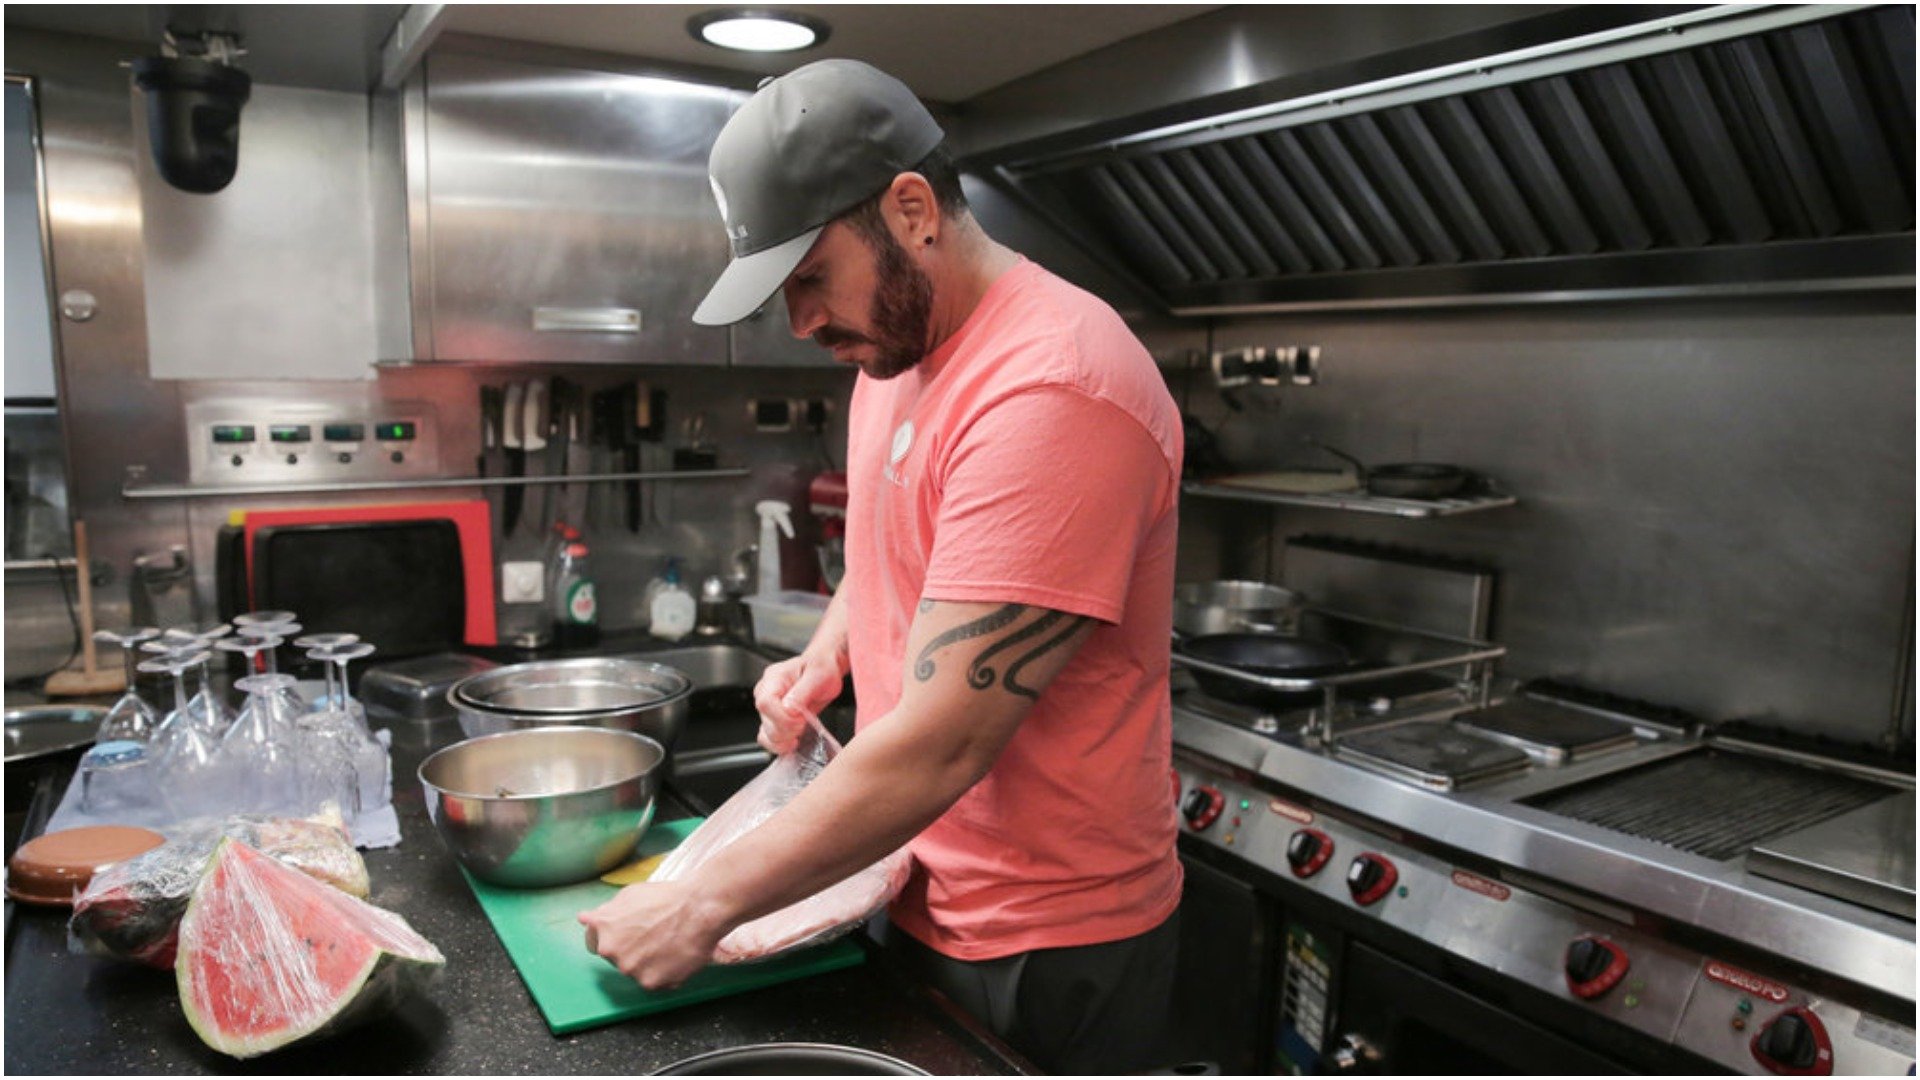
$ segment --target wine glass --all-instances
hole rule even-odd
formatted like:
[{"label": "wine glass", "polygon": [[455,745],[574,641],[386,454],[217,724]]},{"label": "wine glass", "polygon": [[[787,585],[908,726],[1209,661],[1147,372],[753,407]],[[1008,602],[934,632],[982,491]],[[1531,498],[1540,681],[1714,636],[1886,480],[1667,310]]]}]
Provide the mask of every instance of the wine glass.
[{"label": "wine glass", "polygon": [[171,675],[174,680],[175,706],[161,726],[162,747],[153,765],[157,769],[156,784],[166,805],[180,819],[216,813],[221,809],[225,795],[216,756],[219,745],[192,710],[185,688],[185,672],[204,665],[212,658],[207,650],[166,655],[142,663],[138,670]]},{"label": "wine glass", "polygon": [[348,665],[351,661],[364,658],[375,652],[375,646],[366,642],[350,642],[314,649],[309,656],[338,666],[336,707],[331,711],[344,716],[343,727],[351,731],[357,744],[352,750],[360,791],[360,806],[365,809],[375,808],[387,802],[390,762],[386,747],[375,738],[366,722],[365,708],[351,697]]},{"label": "wine glass", "polygon": [[[276,637],[283,643],[295,640],[302,630],[301,624],[291,621],[279,622],[237,626],[236,632],[243,637]],[[297,680],[286,684],[277,692],[296,713],[308,711],[309,705],[298,690]],[[278,648],[266,650],[264,673],[270,675],[279,674],[278,663]]]},{"label": "wine glass", "polygon": [[[318,660],[316,650],[357,643],[359,639],[357,634],[342,632],[308,634],[293,641],[295,647],[306,650],[309,660]],[[313,710],[323,711],[331,707],[336,697],[331,666],[321,663],[326,688],[323,698],[312,705]]]},{"label": "wine glass", "polygon": [[130,629],[121,633],[100,629],[94,633],[95,640],[120,646],[123,651],[126,674],[126,692],[111,708],[99,727],[95,743],[119,740],[144,743],[151,738],[160,719],[155,711],[138,693],[136,665],[139,646],[159,636],[160,631],[154,627]]},{"label": "wine glass", "polygon": [[271,812],[283,809],[297,810],[298,773],[295,760],[296,712],[289,711],[279,691],[294,679],[291,675],[247,675],[234,685],[248,695],[239,716],[220,742],[217,760],[226,781],[241,798],[241,806],[251,812]]}]

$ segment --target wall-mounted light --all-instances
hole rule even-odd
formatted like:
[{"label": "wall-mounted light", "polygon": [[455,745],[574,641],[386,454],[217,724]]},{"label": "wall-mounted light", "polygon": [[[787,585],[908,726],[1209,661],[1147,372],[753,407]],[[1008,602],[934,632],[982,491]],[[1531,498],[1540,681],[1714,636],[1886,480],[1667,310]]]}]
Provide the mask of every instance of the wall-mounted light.
[{"label": "wall-mounted light", "polygon": [[750,52],[789,52],[813,47],[825,41],[831,30],[825,22],[811,17],[776,9],[719,9],[697,15],[688,21],[688,30],[697,39],[717,47]]}]

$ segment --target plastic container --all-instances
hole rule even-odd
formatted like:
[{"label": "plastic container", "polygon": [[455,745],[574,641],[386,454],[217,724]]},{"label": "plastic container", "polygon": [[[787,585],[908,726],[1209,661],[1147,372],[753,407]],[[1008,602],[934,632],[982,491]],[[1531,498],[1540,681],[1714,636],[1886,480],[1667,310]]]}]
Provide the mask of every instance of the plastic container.
[{"label": "plastic container", "polygon": [[752,613],[753,632],[757,642],[796,653],[805,650],[831,602],[829,597],[815,593],[787,590],[770,594],[750,595],[743,599]]},{"label": "plastic container", "polygon": [[655,637],[677,642],[694,629],[697,613],[697,605],[692,595],[678,582],[678,565],[669,565],[665,579],[658,591],[654,593],[650,602],[650,633]]}]

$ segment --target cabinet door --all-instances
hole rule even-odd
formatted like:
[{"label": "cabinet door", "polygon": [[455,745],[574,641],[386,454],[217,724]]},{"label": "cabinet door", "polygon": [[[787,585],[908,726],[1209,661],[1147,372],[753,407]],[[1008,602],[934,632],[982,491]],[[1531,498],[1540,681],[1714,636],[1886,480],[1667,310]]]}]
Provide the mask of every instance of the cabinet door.
[{"label": "cabinet door", "polygon": [[427,65],[425,142],[429,264],[431,310],[415,314],[431,321],[434,359],[725,364],[729,344],[725,330],[693,325],[690,315],[727,261],[727,245],[705,171],[710,149],[727,118],[746,96],[738,91],[638,76],[554,67],[454,53],[432,56]]}]

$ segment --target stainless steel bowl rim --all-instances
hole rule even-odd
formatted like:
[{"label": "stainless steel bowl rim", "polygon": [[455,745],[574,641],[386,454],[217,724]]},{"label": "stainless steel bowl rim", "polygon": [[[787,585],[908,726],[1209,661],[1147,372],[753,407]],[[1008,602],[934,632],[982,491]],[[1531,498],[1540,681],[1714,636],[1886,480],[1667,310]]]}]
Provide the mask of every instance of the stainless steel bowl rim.
[{"label": "stainless steel bowl rim", "polygon": [[[657,740],[641,733],[613,728],[555,724],[551,726],[505,732],[465,739],[435,751],[422,761],[417,770],[417,777],[423,787],[437,794],[463,799],[505,803],[592,794],[611,790],[633,781],[660,767],[669,755],[665,747]],[[436,759],[470,745],[492,741],[550,735],[557,732],[582,732],[613,736],[624,736],[649,745],[660,754],[658,759],[641,772],[601,785],[555,793],[498,795],[462,792],[435,784],[427,778],[427,769]]]},{"label": "stainless steel bowl rim", "polygon": [[[678,669],[649,661],[623,657],[590,657],[527,662],[499,667],[467,677],[454,684],[448,691],[448,700],[457,708],[463,706],[476,711],[506,716],[584,716],[623,712],[656,706],[693,693],[693,681]],[[547,674],[562,676],[570,670],[587,670],[597,668],[624,668],[662,679],[672,685],[658,696],[621,705],[601,705],[577,708],[527,707],[508,708],[494,704],[488,699],[475,696],[470,690],[476,684],[511,683],[516,676]]]}]

